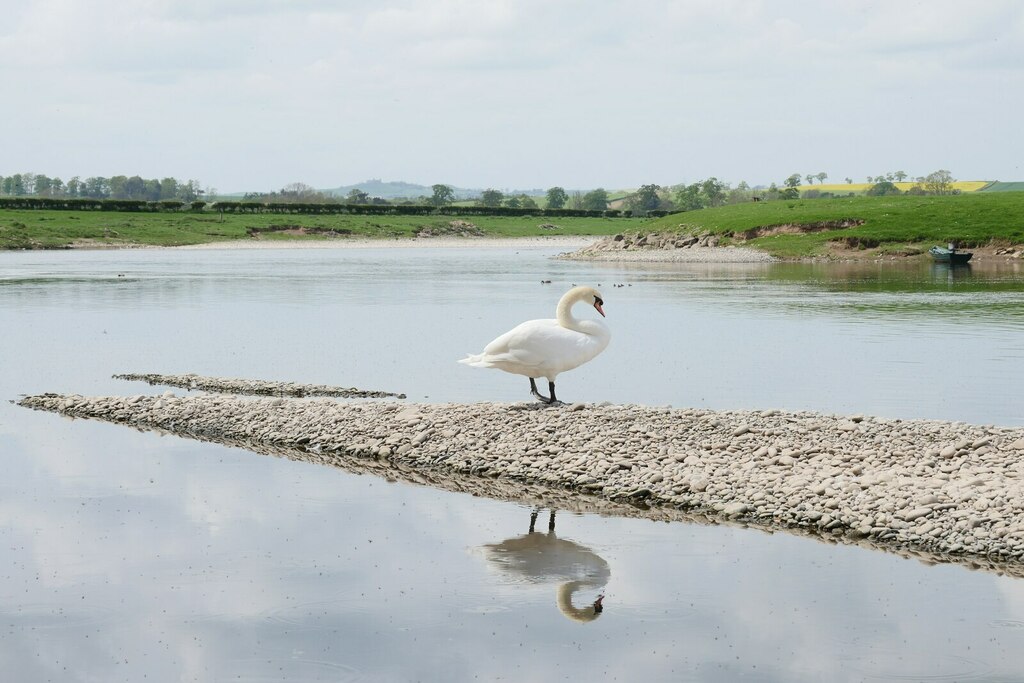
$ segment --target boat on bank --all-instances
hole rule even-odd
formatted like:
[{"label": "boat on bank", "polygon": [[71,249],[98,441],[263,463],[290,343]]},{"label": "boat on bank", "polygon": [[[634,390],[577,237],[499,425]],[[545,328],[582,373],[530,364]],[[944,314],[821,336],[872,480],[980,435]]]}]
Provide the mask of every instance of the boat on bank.
[{"label": "boat on bank", "polygon": [[946,248],[938,246],[933,246],[929,251],[933,259],[937,263],[945,263],[953,265],[962,264],[967,264],[973,256],[973,252],[964,252],[958,251],[954,248]]}]

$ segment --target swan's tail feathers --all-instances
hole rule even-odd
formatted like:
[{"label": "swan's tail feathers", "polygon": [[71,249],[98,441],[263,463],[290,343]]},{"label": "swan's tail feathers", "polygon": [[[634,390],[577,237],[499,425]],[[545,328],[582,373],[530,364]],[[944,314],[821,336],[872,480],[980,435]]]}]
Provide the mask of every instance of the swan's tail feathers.
[{"label": "swan's tail feathers", "polygon": [[486,354],[468,354],[465,358],[457,360],[457,362],[471,366],[476,367],[488,368],[492,366],[491,362],[486,358]]}]

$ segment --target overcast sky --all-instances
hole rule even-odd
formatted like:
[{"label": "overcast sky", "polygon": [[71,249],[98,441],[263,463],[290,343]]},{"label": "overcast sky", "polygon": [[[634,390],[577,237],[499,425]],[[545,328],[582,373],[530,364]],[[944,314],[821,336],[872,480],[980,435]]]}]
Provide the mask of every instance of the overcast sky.
[{"label": "overcast sky", "polygon": [[915,176],[946,168],[958,179],[1024,180],[1024,4],[1014,0],[886,2],[519,0],[0,0],[0,77],[4,106],[0,108],[0,175],[29,171],[62,177],[118,174],[198,179],[222,192],[276,189],[295,180],[325,189],[372,178],[495,188],[618,188],[690,182],[712,175],[731,182],[778,183],[791,173],[828,172],[831,182],[900,170]]}]

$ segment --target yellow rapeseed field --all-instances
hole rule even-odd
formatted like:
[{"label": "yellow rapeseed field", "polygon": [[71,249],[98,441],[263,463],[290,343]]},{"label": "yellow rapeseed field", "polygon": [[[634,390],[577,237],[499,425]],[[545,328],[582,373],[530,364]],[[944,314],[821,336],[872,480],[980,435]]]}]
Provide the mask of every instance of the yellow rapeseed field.
[{"label": "yellow rapeseed field", "polygon": [[[872,187],[872,183],[834,183],[828,184],[801,185],[798,189],[802,192],[811,189],[819,190],[823,192],[844,193],[852,192],[860,194]],[[952,183],[953,188],[965,192],[976,192],[987,185],[992,181],[956,181]],[[898,182],[893,184],[901,191],[906,191],[915,186],[917,182]]]}]

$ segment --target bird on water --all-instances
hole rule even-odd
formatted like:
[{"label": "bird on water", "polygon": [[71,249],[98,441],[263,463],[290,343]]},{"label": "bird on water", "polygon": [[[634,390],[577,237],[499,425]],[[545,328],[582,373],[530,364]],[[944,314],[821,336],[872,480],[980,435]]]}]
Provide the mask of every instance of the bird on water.
[{"label": "bird on water", "polygon": [[[528,377],[530,381],[531,394],[544,403],[551,404],[559,403],[555,393],[555,379],[561,373],[575,368],[593,359],[607,347],[610,339],[610,329],[599,319],[578,319],[572,313],[573,305],[582,302],[589,304],[604,318],[603,299],[598,291],[592,287],[581,286],[570,289],[557,303],[555,318],[530,320],[522,323],[488,343],[482,353],[469,355],[458,362],[475,367],[493,368]],[[548,380],[549,396],[544,396],[537,390],[536,379],[542,377]]]}]

